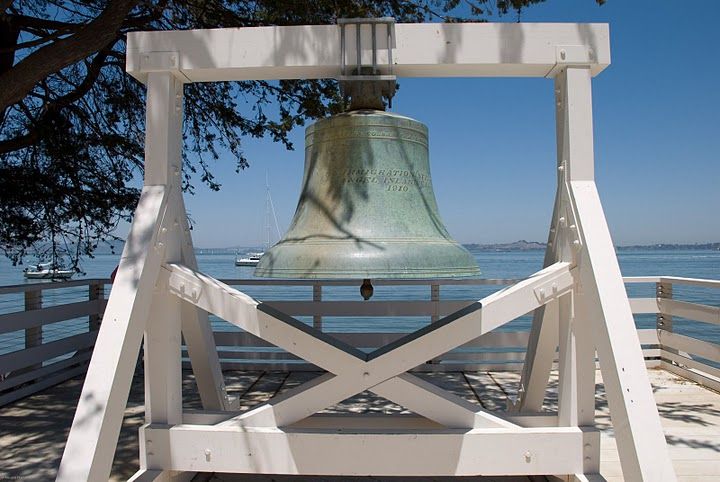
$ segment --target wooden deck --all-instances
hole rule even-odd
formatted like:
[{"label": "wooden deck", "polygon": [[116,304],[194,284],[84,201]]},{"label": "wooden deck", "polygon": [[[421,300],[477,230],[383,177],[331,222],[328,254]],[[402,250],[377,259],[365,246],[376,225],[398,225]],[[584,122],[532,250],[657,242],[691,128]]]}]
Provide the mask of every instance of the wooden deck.
[{"label": "wooden deck", "polygon": [[[54,479],[81,389],[82,378],[77,378],[0,409],[0,479],[45,480]],[[660,369],[653,369],[649,372],[674,466],[680,482],[720,480],[720,394]],[[454,372],[423,375],[437,384],[490,410],[503,410],[505,395],[514,392],[519,376],[516,372]],[[319,372],[226,372],[229,393],[240,396],[242,408],[250,407],[316,376]],[[142,375],[135,378],[113,467],[112,480],[125,480],[134,473],[138,465],[137,429],[143,422],[143,386]],[[623,480],[602,382],[599,372],[596,396],[598,411],[597,424],[603,430],[601,472],[609,482]],[[325,412],[386,413],[403,413],[403,408],[365,392]],[[340,481],[348,478],[237,476],[217,474],[201,474],[194,480],[329,480]],[[200,408],[191,374],[185,374],[185,409]],[[555,409],[556,393],[551,391],[546,402],[546,409]],[[512,477],[481,478],[509,482],[531,479]],[[440,480],[436,478],[415,478],[411,480]]]}]

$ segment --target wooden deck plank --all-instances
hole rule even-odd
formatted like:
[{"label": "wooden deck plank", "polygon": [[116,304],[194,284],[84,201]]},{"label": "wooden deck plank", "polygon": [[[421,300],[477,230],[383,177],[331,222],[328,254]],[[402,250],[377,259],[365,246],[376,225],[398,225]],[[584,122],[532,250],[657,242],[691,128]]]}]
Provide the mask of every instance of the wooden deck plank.
[{"label": "wooden deck plank", "polygon": [[[82,379],[75,379],[4,407],[0,413],[0,476],[22,478],[30,480],[50,480],[54,478],[80,391]],[[649,373],[678,480],[688,482],[720,480],[720,395],[660,369],[652,369]],[[474,391],[483,397],[483,403],[488,409],[504,410],[506,394],[517,388],[518,373],[492,371],[444,374],[422,374],[424,378],[464,398],[476,402]],[[274,395],[318,376],[320,372],[267,373],[259,372],[226,372],[225,376],[229,394],[243,396],[242,406],[246,408],[266,400]],[[137,469],[137,430],[144,421],[142,376],[135,376],[113,468],[112,480],[126,480]],[[602,378],[598,371],[596,396],[598,426],[604,429],[601,447],[601,471],[608,481],[622,481],[616,445],[605,398]],[[334,413],[342,411],[360,413],[408,413],[401,407],[387,403],[384,399],[365,392],[323,412]],[[302,482],[306,481],[335,482],[352,479],[344,477],[302,478],[243,476],[234,478],[206,474],[202,480],[226,481],[241,480]],[[184,407],[191,408],[199,406],[192,375],[185,372]],[[494,480],[506,482],[526,481],[528,478],[460,478],[452,480]],[[556,380],[551,378],[552,385],[545,408],[552,406]],[[441,478],[403,479],[430,482],[450,479]]]},{"label": "wooden deck plank", "polygon": [[507,404],[507,397],[502,387],[498,385],[494,379],[486,372],[467,372],[465,375],[468,381],[481,401],[481,405],[487,410],[500,411],[505,411]]}]

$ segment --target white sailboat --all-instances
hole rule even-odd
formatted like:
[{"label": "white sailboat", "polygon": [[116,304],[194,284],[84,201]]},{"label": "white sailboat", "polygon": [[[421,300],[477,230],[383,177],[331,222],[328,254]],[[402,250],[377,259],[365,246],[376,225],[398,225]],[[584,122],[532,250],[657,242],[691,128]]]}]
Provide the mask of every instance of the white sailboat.
[{"label": "white sailboat", "polygon": [[265,252],[270,248],[271,230],[270,222],[272,217],[277,236],[277,239],[280,239],[280,229],[270,191],[268,172],[266,170],[266,193],[265,206],[266,210],[265,223],[266,239],[264,245],[264,251],[260,252],[251,252],[245,253],[241,258],[236,255],[235,262],[235,266],[250,267],[256,266]]},{"label": "white sailboat", "polygon": [[25,278],[30,279],[70,279],[76,271],[70,269],[66,269],[57,263],[51,262],[39,263],[25,269],[23,273]]}]

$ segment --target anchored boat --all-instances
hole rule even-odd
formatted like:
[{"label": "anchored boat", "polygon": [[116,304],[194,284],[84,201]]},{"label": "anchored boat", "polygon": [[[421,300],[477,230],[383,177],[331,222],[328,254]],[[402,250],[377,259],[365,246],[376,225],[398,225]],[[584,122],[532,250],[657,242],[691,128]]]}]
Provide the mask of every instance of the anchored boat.
[{"label": "anchored boat", "polygon": [[235,266],[241,266],[252,267],[256,266],[259,262],[261,257],[263,256],[264,252],[257,252],[253,253],[247,253],[244,257],[235,259]]},{"label": "anchored boat", "polygon": [[45,263],[40,263],[34,266],[24,269],[24,277],[27,279],[69,279],[74,275],[75,271],[71,269],[67,269],[58,263],[50,262]]}]

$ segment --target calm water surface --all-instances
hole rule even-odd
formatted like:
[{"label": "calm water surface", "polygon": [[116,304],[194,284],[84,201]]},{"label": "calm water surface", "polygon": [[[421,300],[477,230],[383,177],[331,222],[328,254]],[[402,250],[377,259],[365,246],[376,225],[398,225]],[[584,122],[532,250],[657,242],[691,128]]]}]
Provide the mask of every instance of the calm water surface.
[{"label": "calm water surface", "polygon": [[[720,251],[693,251],[657,250],[641,251],[619,250],[618,256],[623,276],[641,276],[662,275],[714,279],[720,279]],[[539,270],[542,265],[543,251],[480,252],[474,253],[485,278],[523,278]],[[427,318],[325,318],[324,325],[325,331],[412,331],[427,323]],[[234,255],[198,255],[200,270],[217,278],[252,279],[252,268],[234,267]],[[237,286],[243,291],[259,300],[283,299],[288,300],[312,300],[311,287],[296,287]],[[401,299],[429,299],[429,287],[390,287],[376,286],[374,300]],[[83,267],[86,273],[73,279],[108,277],[117,264],[119,255],[98,255],[95,259],[86,260]],[[674,294],[677,299],[720,306],[720,289],[709,289],[693,287],[675,287]],[[498,289],[498,286],[459,286],[441,288],[442,299],[477,300]],[[692,336],[720,342],[720,327],[706,324],[676,319],[674,325],[676,331]],[[66,290],[46,291],[42,303],[46,306],[87,299],[87,287]],[[86,327],[76,319],[45,326],[44,338],[49,339],[65,336],[72,331],[82,332]],[[0,285],[22,284],[26,282],[22,275],[22,266],[13,267],[6,258],[0,258]],[[325,287],[323,300],[359,300],[358,287]],[[22,297],[14,295],[0,295],[0,314],[22,310]],[[631,284],[627,286],[629,296],[654,297],[654,284]],[[22,331],[0,336],[0,353],[7,352],[24,337]],[[528,329],[531,319],[527,315],[501,328],[505,330]],[[655,326],[655,315],[638,315],[636,320],[638,327],[649,328]],[[219,319],[213,319],[214,330],[235,330],[235,327]]]}]

